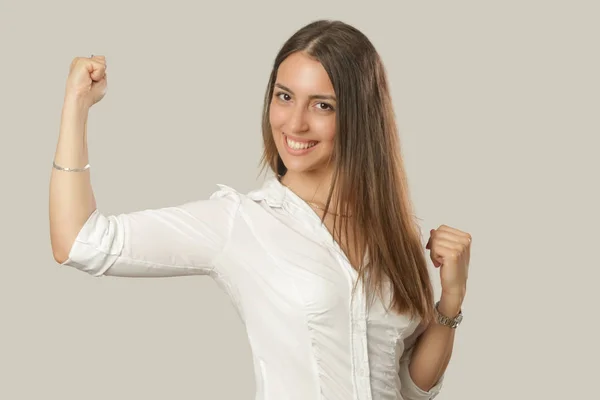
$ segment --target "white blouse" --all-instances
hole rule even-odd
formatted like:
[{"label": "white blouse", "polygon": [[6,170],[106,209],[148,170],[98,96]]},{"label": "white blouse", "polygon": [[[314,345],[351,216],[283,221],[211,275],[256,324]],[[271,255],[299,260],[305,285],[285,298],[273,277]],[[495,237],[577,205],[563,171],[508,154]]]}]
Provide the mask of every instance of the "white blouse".
[{"label": "white blouse", "polygon": [[385,311],[380,298],[369,306],[362,290],[350,296],[357,274],[332,236],[309,205],[274,177],[266,180],[262,187],[244,194],[222,184],[208,199],[189,202],[178,206],[106,216],[95,210],[80,231],[64,265],[71,266],[95,276],[158,277],[189,275],[209,275],[227,292],[244,322],[253,356],[257,400],[399,400],[434,399],[441,389],[443,378],[428,392],[421,390],[411,379],[408,366],[415,341],[425,328],[419,320]]}]

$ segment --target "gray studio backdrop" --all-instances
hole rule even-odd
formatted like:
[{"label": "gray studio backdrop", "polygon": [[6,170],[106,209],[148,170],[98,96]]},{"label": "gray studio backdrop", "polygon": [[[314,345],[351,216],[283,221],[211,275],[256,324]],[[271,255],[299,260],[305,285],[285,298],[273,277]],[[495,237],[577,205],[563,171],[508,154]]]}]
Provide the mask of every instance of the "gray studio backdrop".
[{"label": "gray studio backdrop", "polygon": [[[95,278],[55,263],[50,250],[48,222],[48,186],[59,127],[65,81],[72,57],[98,54],[107,56],[109,82],[107,96],[90,110],[88,129],[92,183],[100,211],[109,214],[168,206],[208,197],[222,182],[245,193],[263,183],[257,166],[261,151],[260,116],[264,90],[274,56],[285,39],[304,24],[319,18],[341,19],[366,32],[381,53],[389,75],[414,202],[425,231],[445,223],[471,233],[474,239],[464,322],[459,329],[441,400],[494,399],[565,399],[598,398],[596,382],[598,352],[597,299],[599,256],[599,66],[600,8],[597,1],[520,1],[384,2],[203,2],[81,1],[23,2],[4,0],[0,4],[0,110],[2,201],[0,292],[0,399],[253,399],[254,384],[250,349],[241,323],[226,295],[207,277],[149,279]],[[434,285],[439,296],[439,277],[434,274]]]}]

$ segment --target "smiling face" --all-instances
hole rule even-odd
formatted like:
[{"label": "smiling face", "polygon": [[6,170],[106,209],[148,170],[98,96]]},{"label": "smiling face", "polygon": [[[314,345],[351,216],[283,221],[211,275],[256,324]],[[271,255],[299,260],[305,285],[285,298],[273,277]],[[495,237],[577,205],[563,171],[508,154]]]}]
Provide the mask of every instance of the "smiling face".
[{"label": "smiling face", "polygon": [[332,167],[330,160],[333,154],[336,125],[336,103],[334,89],[326,71],[320,63],[301,52],[297,52],[286,58],[279,67],[271,100],[269,118],[273,137],[279,154],[289,173],[321,173],[330,171]]}]

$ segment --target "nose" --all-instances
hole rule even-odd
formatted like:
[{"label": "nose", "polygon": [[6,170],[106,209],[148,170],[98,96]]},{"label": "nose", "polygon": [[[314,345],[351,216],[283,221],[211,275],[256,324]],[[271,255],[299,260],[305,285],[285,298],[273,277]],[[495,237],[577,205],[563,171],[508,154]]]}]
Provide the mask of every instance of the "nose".
[{"label": "nose", "polygon": [[308,130],[308,125],[305,114],[305,110],[301,107],[297,106],[292,111],[289,116],[288,124],[289,133],[293,133],[302,132]]}]

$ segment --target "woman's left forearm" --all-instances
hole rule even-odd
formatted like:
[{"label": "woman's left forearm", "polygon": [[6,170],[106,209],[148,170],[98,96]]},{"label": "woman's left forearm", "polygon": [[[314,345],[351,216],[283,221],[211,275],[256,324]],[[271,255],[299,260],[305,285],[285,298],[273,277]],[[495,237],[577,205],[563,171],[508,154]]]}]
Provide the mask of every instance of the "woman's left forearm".
[{"label": "woman's left forearm", "polygon": [[[425,391],[429,391],[439,380],[445,372],[451,358],[454,342],[455,333],[456,329],[442,325],[433,320],[426,329],[420,336],[416,343],[413,351],[409,368],[411,377],[415,384]],[[461,308],[464,296],[458,296],[442,295],[438,309],[440,313],[449,317],[453,317],[457,315]]]}]

